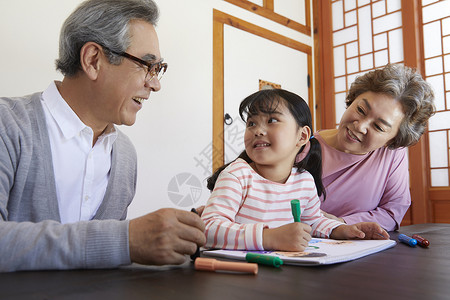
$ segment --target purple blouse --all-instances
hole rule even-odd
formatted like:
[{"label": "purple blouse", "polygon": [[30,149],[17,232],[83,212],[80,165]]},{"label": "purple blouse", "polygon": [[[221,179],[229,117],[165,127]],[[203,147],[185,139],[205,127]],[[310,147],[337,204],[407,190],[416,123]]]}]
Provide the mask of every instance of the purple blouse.
[{"label": "purple blouse", "polygon": [[338,150],[328,145],[317,131],[314,135],[322,146],[323,173],[322,178],[326,191],[326,200],[321,203],[321,210],[344,219],[347,224],[352,224],[360,222],[377,222],[388,231],[397,230],[411,202],[409,187],[409,178],[407,148],[401,148],[392,150],[384,147],[378,149],[364,155],[349,154]]}]

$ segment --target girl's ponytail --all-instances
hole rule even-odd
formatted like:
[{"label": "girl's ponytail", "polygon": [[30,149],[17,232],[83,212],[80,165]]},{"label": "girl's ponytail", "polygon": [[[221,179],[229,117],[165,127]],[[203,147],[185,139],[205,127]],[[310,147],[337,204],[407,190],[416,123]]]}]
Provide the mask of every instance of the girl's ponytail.
[{"label": "girl's ponytail", "polygon": [[[294,166],[298,168],[299,172],[303,169],[309,172],[313,176],[317,190],[318,196],[323,195],[323,201],[326,197],[326,192],[322,182],[322,156],[321,147],[319,141],[312,135],[309,141],[310,145],[309,151],[304,158],[304,159],[294,164]],[[300,152],[304,150],[305,146],[303,146]]]}]

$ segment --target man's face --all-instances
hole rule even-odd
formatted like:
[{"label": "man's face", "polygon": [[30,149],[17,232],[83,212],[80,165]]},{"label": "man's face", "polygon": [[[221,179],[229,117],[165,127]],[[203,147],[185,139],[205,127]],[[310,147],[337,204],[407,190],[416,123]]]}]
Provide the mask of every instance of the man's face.
[{"label": "man's face", "polygon": [[[134,125],[137,112],[142,108],[143,102],[149,98],[151,92],[160,90],[160,83],[156,75],[152,80],[146,80],[147,68],[132,60],[124,57],[119,65],[115,65],[107,63],[102,71],[98,81],[99,87],[97,90],[96,104],[97,117],[101,123],[122,125]],[[126,52],[145,61],[152,63],[161,61],[158,38],[153,25],[141,20],[130,21],[130,37],[131,43]]]}]

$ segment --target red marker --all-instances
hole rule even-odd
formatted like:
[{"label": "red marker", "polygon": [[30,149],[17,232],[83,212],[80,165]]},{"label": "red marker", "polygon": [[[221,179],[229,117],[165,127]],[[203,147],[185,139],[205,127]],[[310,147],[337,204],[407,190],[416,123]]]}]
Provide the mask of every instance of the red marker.
[{"label": "red marker", "polygon": [[416,239],[419,245],[419,246],[423,247],[427,247],[431,244],[430,243],[427,239],[425,239],[422,237],[416,234],[412,235],[412,238]]}]

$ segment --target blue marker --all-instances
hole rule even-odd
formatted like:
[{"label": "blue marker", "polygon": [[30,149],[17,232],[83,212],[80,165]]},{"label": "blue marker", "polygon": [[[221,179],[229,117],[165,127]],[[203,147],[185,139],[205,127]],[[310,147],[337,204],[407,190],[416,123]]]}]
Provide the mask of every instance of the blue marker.
[{"label": "blue marker", "polygon": [[399,234],[398,237],[399,241],[404,243],[412,247],[415,247],[417,244],[417,240],[410,237],[404,234]]}]

